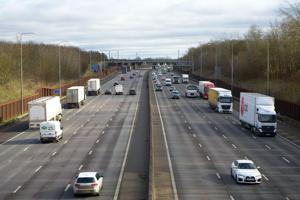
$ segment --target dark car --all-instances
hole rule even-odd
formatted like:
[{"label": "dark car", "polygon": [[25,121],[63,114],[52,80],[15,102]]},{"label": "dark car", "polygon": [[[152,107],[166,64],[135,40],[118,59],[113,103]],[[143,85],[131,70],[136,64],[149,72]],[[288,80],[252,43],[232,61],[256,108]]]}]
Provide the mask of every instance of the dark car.
[{"label": "dark car", "polygon": [[133,79],[133,76],[130,76],[130,79]]},{"label": "dark car", "polygon": [[112,85],[114,86],[119,85],[119,84],[120,83],[116,82]]},{"label": "dark car", "polygon": [[112,93],[110,89],[106,89],[104,94],[107,95],[111,95]]},{"label": "dark car", "polygon": [[136,95],[136,90],[133,88],[132,87],[129,91],[129,95]]}]

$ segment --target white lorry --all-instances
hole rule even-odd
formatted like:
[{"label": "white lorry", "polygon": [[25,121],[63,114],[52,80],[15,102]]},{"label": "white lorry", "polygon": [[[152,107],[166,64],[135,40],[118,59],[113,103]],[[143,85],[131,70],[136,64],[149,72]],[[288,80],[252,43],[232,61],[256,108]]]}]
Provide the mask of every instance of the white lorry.
[{"label": "white lorry", "polygon": [[123,91],[124,93],[123,89],[123,85],[119,84],[120,85],[116,85],[115,88],[115,94],[118,95],[123,95]]},{"label": "white lorry", "polygon": [[98,96],[96,95],[100,94],[101,87],[100,83],[100,79],[98,78],[92,78],[94,79],[89,79],[87,83],[88,87],[88,95],[94,95]]},{"label": "white lorry", "polygon": [[198,90],[198,86],[196,85],[190,84],[186,86],[185,92],[185,96],[188,97],[198,97],[199,95]]},{"label": "white lorry", "polygon": [[249,128],[254,133],[258,135],[269,135],[274,136],[276,135],[277,125],[275,108],[274,103],[274,98],[272,97],[257,93],[240,93],[240,103],[239,118],[242,126]]},{"label": "white lorry", "polygon": [[189,75],[187,74],[182,74],[182,83],[188,83],[189,81]]},{"label": "white lorry", "polygon": [[84,86],[73,86],[67,89],[66,101],[66,105],[68,108],[75,107],[80,108],[81,105],[84,105],[86,97],[85,93],[85,89]]},{"label": "white lorry", "polygon": [[42,97],[28,102],[29,118],[29,128],[37,128],[39,127],[41,122],[45,121],[54,120],[59,120],[59,122],[62,118],[62,108],[60,100],[61,99],[57,96],[48,96],[46,97]]},{"label": "white lorry", "polygon": [[60,122],[58,121],[45,121],[40,124],[40,139],[41,143],[43,143],[47,141],[54,141],[58,142],[59,140],[63,138],[63,127],[62,127]]},{"label": "white lorry", "polygon": [[232,113],[233,109],[233,105],[232,92],[229,90],[222,88],[210,88],[208,92],[208,102],[211,108],[216,110],[218,112],[228,113]]}]

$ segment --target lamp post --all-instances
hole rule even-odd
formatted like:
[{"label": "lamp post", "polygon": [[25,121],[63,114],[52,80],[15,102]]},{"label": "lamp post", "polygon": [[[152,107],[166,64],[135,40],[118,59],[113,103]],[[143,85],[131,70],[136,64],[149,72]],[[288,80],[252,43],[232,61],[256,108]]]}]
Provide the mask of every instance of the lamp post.
[{"label": "lamp post", "polygon": [[22,36],[25,35],[31,35],[35,33],[32,32],[24,32],[19,34],[20,38],[20,75],[21,91],[21,114],[23,114],[24,109],[24,105],[23,98],[24,100],[23,84],[23,59],[22,52],[23,54],[22,45],[23,47],[22,42]]}]

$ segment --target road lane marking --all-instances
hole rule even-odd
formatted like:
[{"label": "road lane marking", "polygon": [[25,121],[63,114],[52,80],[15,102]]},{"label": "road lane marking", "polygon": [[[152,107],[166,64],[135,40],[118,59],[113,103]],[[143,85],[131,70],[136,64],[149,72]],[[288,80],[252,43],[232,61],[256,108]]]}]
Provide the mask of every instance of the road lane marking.
[{"label": "road lane marking", "polygon": [[[177,187],[176,185],[174,173],[172,163],[170,156],[169,148],[167,140],[166,135],[164,124],[161,113],[160,107],[158,101],[157,95],[154,91],[155,99],[157,104],[158,112],[161,124],[164,140],[165,145],[166,149],[168,164],[170,172],[171,180],[173,191],[174,200],[178,200],[179,199],[178,196]],[[154,90],[154,86],[152,86],[153,88]],[[115,199],[113,200],[118,200],[116,199]]]},{"label": "road lane marking", "polygon": [[202,146],[203,145],[199,143],[198,145],[201,149]]},{"label": "road lane marking", "polygon": [[236,145],[232,144],[232,147],[236,149],[237,149]]},{"label": "road lane marking", "polygon": [[42,167],[43,166],[39,166],[35,171],[36,174]]},{"label": "road lane marking", "polygon": [[285,200],[290,200],[290,198],[288,197],[286,197]]},{"label": "road lane marking", "polygon": [[77,169],[80,171],[83,167],[83,165],[79,165],[81,166]]},{"label": "road lane marking", "polygon": [[218,130],[218,128],[216,127],[213,128],[216,130]]},{"label": "road lane marking", "polygon": [[249,160],[247,156],[244,156],[244,159]]},{"label": "road lane marking", "polygon": [[66,192],[66,190],[67,192],[70,187],[70,184],[68,184],[65,189],[64,191]]},{"label": "road lane marking", "polygon": [[217,179],[221,179],[221,177],[219,173],[216,173],[216,176],[219,178]]},{"label": "road lane marking", "polygon": [[97,138],[96,143],[99,143],[100,140],[98,139]]},{"label": "road lane marking", "polygon": [[207,155],[206,157],[209,162],[211,159],[208,155]]},{"label": "road lane marking", "polygon": [[196,138],[196,134],[193,134],[193,137]]},{"label": "road lane marking", "polygon": [[102,134],[106,133],[104,132],[106,131],[102,131]]},{"label": "road lane marking", "polygon": [[52,156],[55,156],[57,152],[56,151],[52,153]]},{"label": "road lane marking", "polygon": [[91,149],[89,152],[89,154],[90,156],[93,152]]},{"label": "road lane marking", "polygon": [[66,121],[69,121],[70,119],[71,118],[67,118]]},{"label": "road lane marking", "polygon": [[65,139],[64,144],[67,144],[68,142],[68,140],[66,140]]},{"label": "road lane marking", "polygon": [[255,139],[257,139],[256,136],[255,137],[252,133],[252,138]]},{"label": "road lane marking", "polygon": [[84,126],[84,124],[83,124],[79,127],[83,128]]},{"label": "road lane marking", "polygon": [[187,120],[185,120],[184,123],[187,123]]},{"label": "road lane marking", "polygon": [[28,150],[30,146],[27,147],[23,150],[24,152]]},{"label": "road lane marking", "polygon": [[89,120],[91,119],[87,119],[87,122],[91,121]]},{"label": "road lane marking", "polygon": [[234,121],[231,122],[235,125],[237,123]]},{"label": "road lane marking", "polygon": [[269,149],[270,151],[271,149],[271,147],[267,145],[264,146]]},{"label": "road lane marking", "polygon": [[76,135],[77,133],[77,131],[75,131],[74,130],[73,135]]},{"label": "road lane marking", "polygon": [[287,158],[283,157],[281,158],[288,163],[290,163],[290,162]]},{"label": "road lane marking", "polygon": [[126,148],[125,153],[122,164],[120,173],[117,184],[115,192],[113,199],[114,200],[118,200],[118,198],[120,190],[122,179],[124,175],[124,172],[127,160],[128,155],[131,142],[133,131],[136,120],[137,113],[139,105],[140,99],[140,95],[139,95],[135,109],[134,117],[133,118],[131,127],[129,135],[129,137]]},{"label": "road lane marking", "polygon": [[20,184],[13,192],[13,193],[17,193],[18,191],[19,190],[20,190],[22,186]]},{"label": "road lane marking", "polygon": [[267,181],[269,181],[268,177],[267,177],[263,174],[262,173],[263,178]]},{"label": "road lane marking", "polygon": [[235,200],[233,196],[231,194],[230,196],[230,200]]},{"label": "road lane marking", "polygon": [[106,124],[106,128],[107,127],[110,125]]},{"label": "road lane marking", "polygon": [[223,133],[222,137],[225,139],[227,139],[227,138]]},{"label": "road lane marking", "polygon": [[110,118],[110,122],[111,121],[114,119]]},{"label": "road lane marking", "polygon": [[18,137],[24,134],[25,133],[27,132],[25,131],[23,132],[22,132],[13,137],[6,141],[0,144],[3,145]]},{"label": "road lane marking", "polygon": [[190,131],[192,129],[189,125],[188,128]]}]

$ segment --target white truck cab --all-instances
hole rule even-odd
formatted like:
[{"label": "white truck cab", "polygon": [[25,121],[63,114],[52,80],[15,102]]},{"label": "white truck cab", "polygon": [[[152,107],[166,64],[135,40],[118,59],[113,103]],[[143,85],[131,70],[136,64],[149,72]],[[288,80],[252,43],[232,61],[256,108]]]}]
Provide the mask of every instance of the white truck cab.
[{"label": "white truck cab", "polygon": [[47,141],[54,141],[58,142],[59,140],[63,138],[63,127],[62,127],[60,122],[58,121],[45,121],[40,124],[40,141],[43,143]]}]

